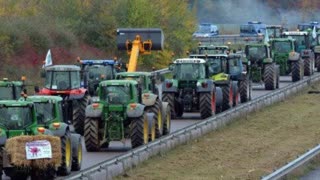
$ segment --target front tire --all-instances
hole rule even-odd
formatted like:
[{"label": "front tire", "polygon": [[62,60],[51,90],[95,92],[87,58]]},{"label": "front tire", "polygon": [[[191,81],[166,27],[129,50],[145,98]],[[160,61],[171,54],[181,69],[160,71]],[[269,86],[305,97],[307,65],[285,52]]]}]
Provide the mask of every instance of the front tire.
[{"label": "front tire", "polygon": [[228,83],[228,84],[222,87],[223,98],[222,107],[222,111],[223,111],[227,110],[231,108],[233,104],[233,98],[232,87],[230,83]]},{"label": "front tire", "polygon": [[76,132],[80,134],[80,135],[84,135],[84,128],[85,114],[85,110],[87,106],[90,102],[90,96],[87,94],[85,94],[83,98],[74,102],[73,105],[73,118],[72,122]]},{"label": "front tire", "polygon": [[[213,101],[212,103],[212,97],[210,92],[206,93],[200,93],[199,96],[199,104],[200,114],[202,119],[205,119],[213,115],[212,105]],[[215,106],[215,100],[214,102],[214,108]]]},{"label": "front tire", "polygon": [[157,138],[161,137],[163,134],[163,126],[162,109],[162,102],[158,99],[157,99],[154,105],[146,107],[146,112],[154,113],[153,121],[154,120],[156,124],[156,131],[155,129],[156,136],[155,134],[156,138]]},{"label": "front tire", "polygon": [[272,90],[276,89],[277,79],[277,74],[275,66],[272,64],[268,64],[265,66],[264,75],[264,80],[265,86],[265,90]]},{"label": "front tire", "polygon": [[303,79],[303,63],[300,59],[299,61],[296,61],[292,62],[292,81],[295,82]]},{"label": "front tire", "polygon": [[72,161],[72,148],[71,139],[71,135],[68,129],[65,133],[65,135],[60,138],[61,140],[61,144],[62,160],[62,164],[58,169],[58,174],[63,176],[67,175],[71,173]]},{"label": "front tire", "polygon": [[174,93],[163,93],[162,96],[162,101],[164,102],[168,102],[170,107],[171,113],[171,117],[172,119],[176,119],[177,115],[175,109],[176,108],[175,105],[175,97]]},{"label": "front tire", "polygon": [[130,133],[132,148],[135,148],[148,143],[149,139],[149,124],[148,119],[147,119],[145,114],[143,114],[143,115],[137,118],[133,118],[131,121],[130,129]]},{"label": "front tire", "polygon": [[311,76],[313,73],[313,66],[312,59],[308,58],[307,58],[305,59],[304,60],[304,75],[307,76]]}]

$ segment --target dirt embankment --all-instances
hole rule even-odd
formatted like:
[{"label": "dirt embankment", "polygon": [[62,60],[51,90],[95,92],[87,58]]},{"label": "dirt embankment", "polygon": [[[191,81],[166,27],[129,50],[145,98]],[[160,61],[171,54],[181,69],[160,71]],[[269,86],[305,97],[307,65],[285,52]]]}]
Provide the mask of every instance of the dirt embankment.
[{"label": "dirt embankment", "polygon": [[224,128],[220,130],[210,133],[199,139],[177,148],[160,157],[155,157],[130,171],[123,176],[117,177],[117,179],[221,179],[260,179],[261,176],[266,175],[285,164],[319,143],[320,131],[320,113],[319,106],[320,94],[308,94],[305,90],[304,92],[281,103],[276,104],[263,110],[241,118]]}]

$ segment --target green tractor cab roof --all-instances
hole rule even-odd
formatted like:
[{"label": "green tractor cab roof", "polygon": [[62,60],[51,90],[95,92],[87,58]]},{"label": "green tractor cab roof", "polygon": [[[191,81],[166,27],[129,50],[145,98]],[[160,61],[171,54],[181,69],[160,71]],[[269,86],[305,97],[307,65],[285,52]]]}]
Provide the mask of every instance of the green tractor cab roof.
[{"label": "green tractor cab roof", "polygon": [[185,64],[192,63],[192,64],[196,63],[203,64],[201,63],[205,63],[207,62],[203,59],[197,58],[184,58],[180,59],[177,59],[172,63],[177,64]]},{"label": "green tractor cab roof", "polygon": [[100,82],[100,86],[103,86],[116,85],[114,86],[119,85],[126,85],[133,84],[131,85],[136,85],[139,83],[135,80],[108,80]]},{"label": "green tractor cab roof", "polygon": [[123,76],[127,77],[134,76],[151,76],[151,73],[149,72],[120,72],[122,73],[117,73],[117,76]]},{"label": "green tractor cab roof", "polygon": [[28,106],[33,106],[33,102],[28,101],[24,101],[10,100],[1,100],[0,103],[0,107],[15,107],[19,106],[23,107]]},{"label": "green tractor cab roof", "polygon": [[29,96],[25,99],[28,101],[28,100],[34,102],[46,102],[50,101],[55,102],[59,102],[63,100],[60,96],[53,96],[39,95],[35,95],[33,96]]},{"label": "green tractor cab roof", "polygon": [[45,68],[46,71],[80,71],[80,67],[75,65],[53,65],[55,66],[50,66]]}]

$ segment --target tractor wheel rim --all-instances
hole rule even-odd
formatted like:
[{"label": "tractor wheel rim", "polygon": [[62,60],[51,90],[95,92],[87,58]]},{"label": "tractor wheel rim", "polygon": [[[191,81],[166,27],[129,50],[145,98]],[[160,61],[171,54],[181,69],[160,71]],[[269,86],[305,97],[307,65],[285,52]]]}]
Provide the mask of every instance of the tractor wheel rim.
[{"label": "tractor wheel rim", "polygon": [[148,129],[148,120],[146,119],[144,119],[143,134],[143,138],[144,144],[147,144],[148,142],[148,134],[149,136]]},{"label": "tractor wheel rim", "polygon": [[71,163],[71,143],[70,139],[67,139],[66,145],[65,156],[65,163],[67,167],[69,167]]},{"label": "tractor wheel rim", "polygon": [[80,142],[78,149],[78,164],[80,165],[82,161],[82,147]]},{"label": "tractor wheel rim", "polygon": [[158,129],[161,130],[162,128],[162,115],[159,107],[157,120],[158,122]]}]

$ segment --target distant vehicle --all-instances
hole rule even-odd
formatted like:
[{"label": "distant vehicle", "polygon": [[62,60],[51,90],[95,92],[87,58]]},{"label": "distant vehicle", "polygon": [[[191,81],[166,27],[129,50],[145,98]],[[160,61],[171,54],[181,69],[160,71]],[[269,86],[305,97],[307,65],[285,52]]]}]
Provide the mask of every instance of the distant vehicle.
[{"label": "distant vehicle", "polygon": [[244,24],[240,25],[240,35],[241,37],[248,36],[255,36],[264,35],[266,31],[266,24],[261,23],[263,22],[257,21],[251,21],[246,24]]},{"label": "distant vehicle", "polygon": [[218,27],[217,26],[210,23],[202,23],[198,26],[198,30],[194,33],[193,32],[193,37],[210,37],[217,36],[219,33]]},{"label": "distant vehicle", "polygon": [[313,21],[309,23],[302,23],[298,24],[297,29],[300,31],[305,31],[309,29],[310,30],[311,30],[315,27],[314,26],[316,27],[316,31],[318,31],[320,28],[320,26],[318,22],[314,21]]}]

